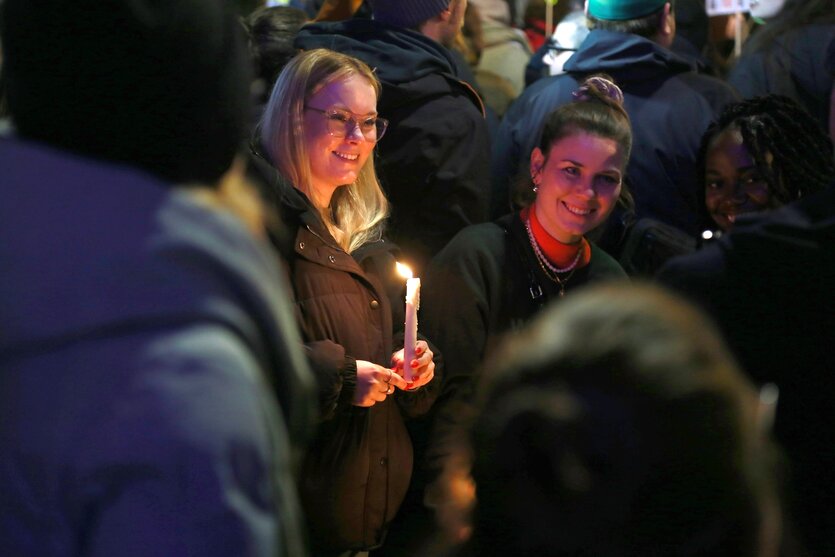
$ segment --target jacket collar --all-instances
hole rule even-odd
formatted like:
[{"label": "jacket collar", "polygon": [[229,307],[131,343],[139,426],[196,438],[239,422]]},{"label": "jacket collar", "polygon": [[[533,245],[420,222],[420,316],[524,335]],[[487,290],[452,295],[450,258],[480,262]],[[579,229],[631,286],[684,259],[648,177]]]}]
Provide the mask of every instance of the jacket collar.
[{"label": "jacket collar", "polygon": [[360,18],[355,18],[341,22],[320,22],[304,26],[299,32],[293,45],[301,49],[326,48],[353,55],[369,64],[373,68],[382,82],[394,84],[412,81],[431,74],[442,73],[451,75],[457,78],[456,65],[449,51],[441,44],[415,31],[391,26],[377,21]]},{"label": "jacket collar", "polygon": [[[271,184],[274,189],[282,218],[285,224],[298,223],[301,229],[305,229],[316,237],[333,250],[344,252],[338,245],[322,222],[318,212],[305,194],[296,188],[272,166],[267,157],[260,152],[253,150],[253,160],[259,167],[259,173]],[[396,257],[399,253],[398,245],[383,239],[374,242],[370,242],[356,250],[353,254],[345,254],[353,260],[359,261],[376,256],[387,251],[392,252]],[[355,271],[354,266],[346,263],[347,267],[353,267],[347,270]]]}]

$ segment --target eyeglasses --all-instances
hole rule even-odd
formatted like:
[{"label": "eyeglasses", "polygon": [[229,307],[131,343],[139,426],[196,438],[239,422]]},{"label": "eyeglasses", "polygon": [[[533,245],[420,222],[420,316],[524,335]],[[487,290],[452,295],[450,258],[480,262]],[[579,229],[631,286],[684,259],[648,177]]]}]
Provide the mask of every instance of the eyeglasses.
[{"label": "eyeglasses", "polygon": [[336,108],[332,108],[325,110],[305,105],[305,109],[320,113],[325,116],[328,132],[333,136],[337,138],[343,138],[354,132],[354,129],[358,127],[365,140],[373,142],[379,141],[384,135],[388,125],[388,120],[379,117],[367,116],[361,116],[357,117],[352,113],[348,111]]}]

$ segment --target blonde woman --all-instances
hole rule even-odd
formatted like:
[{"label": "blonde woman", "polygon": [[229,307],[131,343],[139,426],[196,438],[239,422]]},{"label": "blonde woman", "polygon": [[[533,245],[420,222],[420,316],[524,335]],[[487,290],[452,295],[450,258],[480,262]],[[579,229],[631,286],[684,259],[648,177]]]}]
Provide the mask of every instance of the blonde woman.
[{"label": "blonde woman", "polygon": [[[412,446],[403,419],[426,412],[433,399],[433,390],[424,387],[434,376],[433,354],[424,340],[418,343],[417,359],[407,363],[416,377],[412,384],[402,379],[403,352],[392,352],[394,325],[403,324],[403,280],[395,275],[395,248],[382,237],[389,206],[374,172],[373,149],[386,132],[387,123],[375,110],[381,86],[368,66],[353,57],[318,48],[301,54],[288,64],[278,78],[261,120],[261,148],[278,171],[275,184],[280,214],[290,233],[282,250],[287,258],[301,329],[320,387],[321,425],[303,466],[300,490],[311,529],[311,542],[316,555],[336,555],[378,547],[407,490],[412,470]],[[400,311],[394,318],[392,307]]]}]

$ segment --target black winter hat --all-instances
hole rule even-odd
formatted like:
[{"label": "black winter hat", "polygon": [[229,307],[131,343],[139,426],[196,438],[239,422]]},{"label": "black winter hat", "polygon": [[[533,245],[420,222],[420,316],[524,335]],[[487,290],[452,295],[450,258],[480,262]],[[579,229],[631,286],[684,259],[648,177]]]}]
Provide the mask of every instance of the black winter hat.
[{"label": "black winter hat", "polygon": [[437,15],[449,6],[450,0],[371,0],[373,19],[398,27],[411,28]]},{"label": "black winter hat", "polygon": [[248,129],[250,68],[242,38],[242,29],[224,0],[1,0],[0,31],[9,112],[20,136],[98,158],[139,166],[169,181],[214,183],[227,170],[244,141]]}]

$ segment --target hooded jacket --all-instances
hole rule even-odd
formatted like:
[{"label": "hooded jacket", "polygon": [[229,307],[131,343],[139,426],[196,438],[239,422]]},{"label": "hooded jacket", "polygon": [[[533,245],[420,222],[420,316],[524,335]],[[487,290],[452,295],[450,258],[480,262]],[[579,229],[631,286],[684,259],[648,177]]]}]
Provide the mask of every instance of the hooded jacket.
[{"label": "hooded jacket", "polygon": [[[0,467],[0,555],[249,555],[304,554],[301,519],[291,466],[291,441],[305,440],[311,380],[302,355],[295,356],[298,336],[273,253],[246,231],[239,219],[141,171],[60,153],[44,146],[0,138],[0,238]],[[283,414],[269,390],[277,385]]]},{"label": "hooded jacket", "polygon": [[377,107],[380,115],[390,121],[389,129],[377,148],[379,161],[375,167],[392,206],[389,235],[418,270],[464,226],[486,221],[489,202],[489,171],[490,141],[481,100],[471,87],[458,78],[453,58],[441,44],[414,31],[393,27],[373,20],[354,19],[343,22],[314,24],[303,27],[294,44],[301,49],[326,48],[354,56],[362,60],[374,69],[384,88]]},{"label": "hooded jacket", "polygon": [[750,377],[758,384],[773,383],[780,389],[773,428],[775,436],[787,458],[791,489],[786,490],[785,506],[791,510],[791,519],[802,544],[810,555],[835,555],[835,516],[831,511],[835,493],[835,413],[832,405],[835,362],[829,348],[835,340],[835,299],[831,292],[835,280],[835,183],[828,188],[772,211],[742,216],[728,234],[696,253],[672,259],[659,272],[657,279],[699,305],[714,319],[737,360]]},{"label": "hooded jacket", "polygon": [[[296,302],[296,312],[319,389],[320,417],[318,430],[304,461],[300,486],[302,501],[308,520],[314,551],[327,553],[351,550],[366,550],[380,545],[405,495],[412,473],[412,444],[403,419],[423,415],[434,401],[439,379],[414,392],[396,391],[383,401],[366,408],[352,405],[356,379],[356,360],[365,360],[389,368],[395,344],[402,347],[402,334],[393,339],[394,328],[403,329],[405,281],[396,274],[395,265],[398,247],[384,239],[369,243],[349,254],[337,245],[306,196],[273,171],[261,169],[275,189],[281,218],[289,233],[279,246],[287,262]],[[257,157],[255,162],[261,167],[268,163]]]},{"label": "hooded jacket", "polygon": [[637,218],[651,217],[695,235],[699,224],[698,196],[703,194],[703,187],[696,183],[695,163],[702,135],[724,106],[738,98],[734,90],[716,78],[696,73],[690,63],[654,42],[636,35],[593,29],[578,50],[564,65],[566,74],[540,79],[529,87],[516,101],[503,119],[493,151],[494,198],[498,203],[495,213],[507,212],[510,181],[526,168],[530,153],[537,144],[547,115],[556,108],[572,101],[572,94],[586,76],[597,73],[609,74],[621,88],[625,97],[624,106],[631,119],[633,132],[633,147],[626,175],[635,199]]}]

